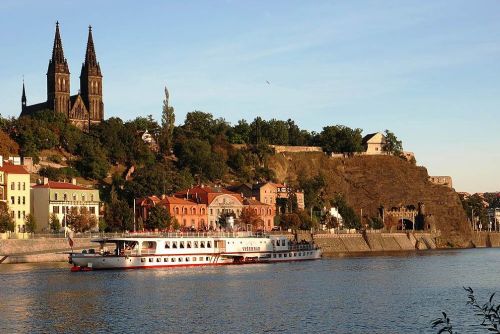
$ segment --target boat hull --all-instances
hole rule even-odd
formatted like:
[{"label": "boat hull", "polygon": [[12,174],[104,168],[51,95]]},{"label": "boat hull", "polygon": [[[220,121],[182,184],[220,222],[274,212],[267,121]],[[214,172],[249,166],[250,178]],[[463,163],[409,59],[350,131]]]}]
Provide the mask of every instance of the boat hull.
[{"label": "boat hull", "polygon": [[175,255],[167,254],[155,254],[128,256],[121,256],[92,254],[70,253],[69,257],[69,261],[76,268],[72,271],[81,271],[111,269],[143,269],[166,268],[218,265],[237,265],[253,263],[269,263],[316,260],[321,258],[321,251],[317,249],[305,251],[290,251],[267,253],[209,254],[192,254],[188,255],[184,254]]}]

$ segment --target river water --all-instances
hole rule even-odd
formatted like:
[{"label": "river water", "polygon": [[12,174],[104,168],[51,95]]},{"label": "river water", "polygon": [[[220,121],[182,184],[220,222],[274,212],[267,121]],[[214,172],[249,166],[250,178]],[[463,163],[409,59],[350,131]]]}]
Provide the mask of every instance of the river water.
[{"label": "river water", "polygon": [[437,333],[429,327],[430,321],[444,311],[448,313],[455,328],[462,333],[483,333],[469,307],[463,286],[473,286],[480,301],[486,301],[490,293],[500,290],[500,249],[473,249],[467,250],[432,251],[340,258],[327,258],[317,261],[274,264],[121,271],[103,271],[71,273],[67,263],[0,265],[0,333],[286,333]]}]

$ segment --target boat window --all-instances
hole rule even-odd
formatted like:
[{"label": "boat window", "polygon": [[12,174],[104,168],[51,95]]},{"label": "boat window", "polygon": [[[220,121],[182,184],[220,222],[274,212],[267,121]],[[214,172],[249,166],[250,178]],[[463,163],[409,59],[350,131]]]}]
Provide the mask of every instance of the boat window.
[{"label": "boat window", "polygon": [[199,257],[199,261],[203,261],[203,257]]},{"label": "boat window", "polygon": [[211,242],[209,241],[207,241],[207,248],[211,248]]},{"label": "boat window", "polygon": [[209,257],[206,257],[206,261],[209,261]]},{"label": "boat window", "polygon": [[170,260],[171,262],[175,262],[175,258],[171,258]]},{"label": "boat window", "polygon": [[276,254],[273,254],[273,258],[276,258]]},{"label": "boat window", "polygon": [[187,241],[187,248],[191,248],[191,241]]},{"label": "boat window", "polygon": [[153,258],[149,258],[149,262],[153,262]]},{"label": "boat window", "polygon": [[159,257],[157,257],[156,262],[161,262],[161,258]]},{"label": "boat window", "polygon": [[285,259],[287,256],[287,254],[284,254]]},{"label": "boat window", "polygon": [[279,258],[283,257],[282,256],[282,254],[279,254]]},{"label": "boat window", "polygon": [[205,248],[205,245],[204,241],[201,241],[200,244],[200,248]]},{"label": "boat window", "polygon": [[188,258],[187,256],[185,259],[186,262],[189,262],[190,260],[189,256]]},{"label": "boat window", "polygon": [[145,258],[141,258],[141,262],[145,262]]},{"label": "boat window", "polygon": [[179,257],[178,260],[178,262],[182,262],[182,258]]},{"label": "boat window", "polygon": [[196,257],[192,257],[192,261],[196,261],[198,259]]},{"label": "boat window", "polygon": [[276,246],[280,246],[280,240],[276,240]]},{"label": "boat window", "polygon": [[198,248],[198,241],[194,241],[194,248]]},{"label": "boat window", "polygon": [[166,241],[165,244],[165,248],[168,249],[170,248],[170,241]]},{"label": "boat window", "polygon": [[172,243],[172,248],[177,248],[177,243],[178,242],[174,241]]},{"label": "boat window", "polygon": [[180,247],[178,248],[184,248],[184,241],[180,241]]},{"label": "boat window", "polygon": [[168,258],[164,258],[164,262],[168,262]]},{"label": "boat window", "polygon": [[295,254],[292,256],[296,257],[297,255],[297,253],[293,253]]},{"label": "boat window", "polygon": [[287,244],[286,240],[282,240],[282,246],[286,246]]},{"label": "boat window", "polygon": [[275,246],[275,240],[273,240],[271,241],[273,246]]}]

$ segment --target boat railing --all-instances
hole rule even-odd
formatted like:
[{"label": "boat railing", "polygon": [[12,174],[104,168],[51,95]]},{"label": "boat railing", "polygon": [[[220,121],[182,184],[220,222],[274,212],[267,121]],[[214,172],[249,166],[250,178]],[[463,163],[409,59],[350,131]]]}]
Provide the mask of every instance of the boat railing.
[{"label": "boat railing", "polygon": [[209,231],[207,232],[159,232],[115,233],[105,233],[93,234],[92,238],[96,239],[103,238],[202,238],[206,237],[215,238],[221,238],[256,237],[268,237],[268,235],[260,232],[244,231],[229,232],[217,231]]},{"label": "boat railing", "polygon": [[289,248],[292,251],[306,251],[318,249],[317,248],[314,244],[297,244],[295,245],[290,245]]}]

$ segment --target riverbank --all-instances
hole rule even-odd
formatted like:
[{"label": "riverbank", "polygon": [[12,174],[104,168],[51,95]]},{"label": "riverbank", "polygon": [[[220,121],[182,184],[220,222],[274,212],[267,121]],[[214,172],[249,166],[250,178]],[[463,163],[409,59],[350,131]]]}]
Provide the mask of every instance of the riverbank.
[{"label": "riverbank", "polygon": [[[328,256],[339,256],[350,254],[380,253],[437,249],[442,248],[456,248],[449,244],[443,244],[438,235],[428,232],[384,233],[372,233],[332,234],[320,233],[316,234],[306,233],[297,234],[298,240],[313,240],[322,249],[324,254]],[[49,238],[45,239],[14,239],[0,240],[0,264],[50,262],[64,262],[68,261],[68,255],[63,253],[71,250],[66,239],[58,238]],[[500,246],[500,233],[484,232],[474,232],[470,243],[470,247],[486,248],[490,247],[495,248]],[[74,238],[73,250],[77,251],[97,246],[90,242],[90,238]],[[295,235],[289,234],[290,239]]]}]

